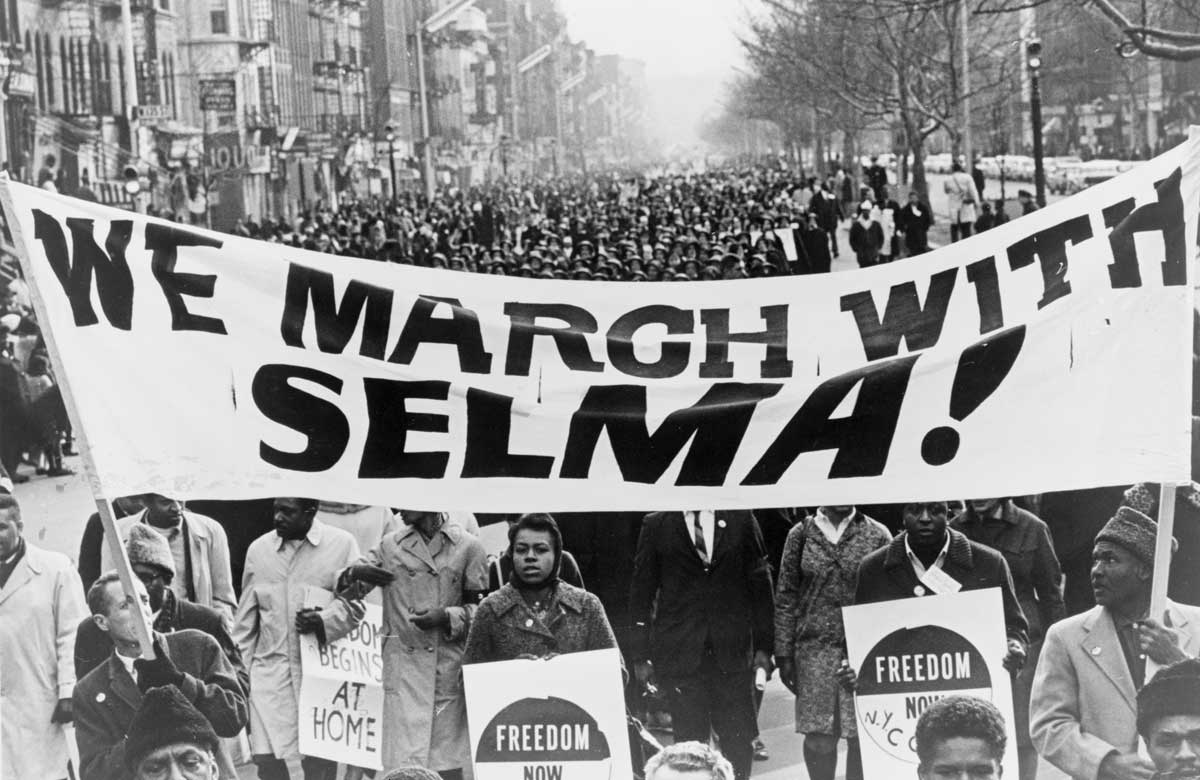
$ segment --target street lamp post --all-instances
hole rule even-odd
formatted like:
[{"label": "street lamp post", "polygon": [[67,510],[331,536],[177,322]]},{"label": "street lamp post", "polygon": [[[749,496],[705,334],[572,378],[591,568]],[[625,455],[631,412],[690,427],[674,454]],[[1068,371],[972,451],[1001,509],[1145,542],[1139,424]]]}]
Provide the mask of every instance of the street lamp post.
[{"label": "street lamp post", "polygon": [[395,137],[394,127],[389,123],[385,128],[389,151],[390,174],[391,180],[391,195],[393,202],[397,202],[398,198],[394,147]]},{"label": "street lamp post", "polygon": [[416,58],[421,126],[422,163],[425,193],[428,202],[432,203],[435,193],[434,173],[430,133],[429,100],[425,64],[424,35],[435,33],[452,22],[463,11],[475,5],[478,0],[457,0],[420,22],[416,30]]},{"label": "street lamp post", "polygon": [[1042,64],[1042,44],[1039,38],[1032,38],[1026,44],[1027,66],[1030,76],[1030,107],[1032,130],[1036,202],[1040,208],[1046,206],[1044,168],[1040,88],[1039,79],[1039,71]]}]

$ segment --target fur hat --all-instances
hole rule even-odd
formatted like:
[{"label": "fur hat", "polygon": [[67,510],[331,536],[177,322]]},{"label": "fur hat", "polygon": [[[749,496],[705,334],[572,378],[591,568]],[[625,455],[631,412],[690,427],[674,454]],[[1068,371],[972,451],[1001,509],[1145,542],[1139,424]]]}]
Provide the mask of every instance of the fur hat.
[{"label": "fur hat", "polygon": [[169,573],[172,579],[175,575],[175,564],[168,540],[160,533],[144,523],[136,523],[130,527],[127,543],[127,552],[131,565],[139,563],[158,567]]},{"label": "fur hat", "polygon": [[129,725],[125,745],[125,762],[130,771],[135,771],[138,763],[153,751],[164,746],[182,743],[194,744],[215,753],[219,742],[218,737],[210,723],[186,698],[177,687],[170,685],[150,689],[143,698],[142,703]]},{"label": "fur hat", "polygon": [[1200,715],[1200,659],[1190,658],[1162,668],[1139,692],[1137,698],[1137,729],[1139,734],[1148,738],[1150,729],[1158,719],[1175,715]]},{"label": "fur hat", "polygon": [[1125,548],[1145,564],[1153,564],[1155,553],[1157,523],[1146,515],[1132,508],[1123,506],[1118,509],[1116,514],[1108,521],[1095,538],[1096,542],[1107,541]]}]

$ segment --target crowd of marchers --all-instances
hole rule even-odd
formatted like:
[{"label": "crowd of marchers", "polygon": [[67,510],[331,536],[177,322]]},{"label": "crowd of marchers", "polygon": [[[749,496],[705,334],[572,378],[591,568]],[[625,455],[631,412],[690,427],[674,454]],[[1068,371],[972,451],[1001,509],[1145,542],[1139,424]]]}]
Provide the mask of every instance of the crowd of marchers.
[{"label": "crowd of marchers", "polygon": [[[76,565],[25,538],[18,498],[0,493],[0,671],[3,675],[5,779],[67,777],[66,723],[73,723],[82,780],[167,777],[162,767],[185,759],[207,768],[204,777],[236,778],[239,766],[251,761],[261,779],[285,778],[298,760],[305,778],[337,778],[337,763],[299,752],[300,636],[311,634],[324,644],[345,636],[359,623],[367,600],[382,606],[384,715],[380,726],[385,770],[421,768],[453,780],[472,777],[462,666],[617,647],[623,659],[627,706],[653,730],[634,729],[635,767],[651,759],[655,739],[677,745],[657,760],[708,761],[708,776],[744,780],[769,747],[758,740],[756,671],[778,676],[795,697],[795,728],[804,735],[802,758],[813,780],[832,780],[837,774],[840,739],[846,741],[845,777],[863,778],[855,711],[856,672],[848,665],[841,607],[929,595],[950,579],[965,589],[1000,589],[1007,641],[992,650],[1013,676],[1017,760],[1022,778],[1036,778],[1039,758],[1082,780],[1147,780],[1157,772],[1200,775],[1200,614],[1193,589],[1169,601],[1164,615],[1148,613],[1156,533],[1147,486],[1134,486],[1093,537],[1087,579],[1096,605],[1070,616],[1063,598],[1063,572],[1047,525],[1028,509],[1031,498],[915,503],[896,507],[900,523],[892,528],[854,505],[791,510],[655,512],[641,517],[606,514],[494,516],[339,504],[282,497],[268,503],[214,502],[223,522],[160,494],[120,499],[117,528],[135,576],[133,594],[124,588],[93,516]],[[978,740],[984,764],[997,770],[1006,745],[986,706],[960,702],[942,725]],[[244,545],[226,531],[245,531],[235,513],[266,512],[270,528]],[[478,536],[481,522],[508,522],[506,549],[490,556]],[[154,658],[144,658],[135,625],[141,617],[153,628]],[[310,587],[335,595],[320,608],[306,600]],[[362,777],[367,770],[346,766],[346,777]]]},{"label": "crowd of marchers", "polygon": [[[330,643],[354,630],[370,601],[384,611],[382,761],[390,777],[472,777],[462,677],[463,665],[619,648],[631,724],[634,767],[649,778],[744,780],[773,747],[759,739],[757,673],[779,677],[795,698],[795,724],[810,779],[833,780],[843,740],[847,780],[863,778],[855,705],[856,673],[848,662],[841,607],[933,595],[932,583],[952,581],[965,590],[1000,589],[1006,642],[992,651],[1013,677],[1016,745],[1007,746],[1000,714],[979,700],[944,699],[925,711],[915,734],[922,778],[997,777],[1005,750],[1015,752],[1022,780],[1035,778],[1041,760],[1080,780],[1132,780],[1200,776],[1200,486],[1178,488],[1170,596],[1165,614],[1149,614],[1159,490],[1150,484],[1034,496],[891,505],[507,516],[338,504],[307,497],[188,503],[156,494],[116,499],[117,531],[135,576],[131,592],[122,584],[98,515],[89,518],[75,563],[26,537],[16,487],[29,459],[58,474],[71,431],[52,392],[38,437],[0,398],[0,448],[11,468],[0,469],[0,779],[17,779],[232,778],[248,763],[261,778],[336,778],[338,765],[299,750],[300,636]],[[444,191],[428,210],[404,201],[374,210],[364,205],[314,213],[293,226],[245,224],[245,233],[377,259],[496,273],[590,279],[714,278],[811,272],[814,255],[836,252],[837,226],[821,228],[826,199],[845,206],[840,180],[799,183],[782,172],[758,170],[629,182],[602,178],[492,191],[491,199]],[[24,403],[29,363],[45,354],[18,280],[3,297],[7,343],[0,357],[0,387]],[[506,548],[488,554],[479,528],[507,522]],[[881,198],[869,187],[849,199],[870,222]],[[136,624],[143,618],[153,629],[154,658],[143,657]],[[781,244],[793,221],[801,226],[795,261]],[[67,724],[73,724],[80,765],[68,769]],[[333,594],[320,608],[307,599],[310,587]],[[363,777],[368,770],[344,766],[343,777]]]}]

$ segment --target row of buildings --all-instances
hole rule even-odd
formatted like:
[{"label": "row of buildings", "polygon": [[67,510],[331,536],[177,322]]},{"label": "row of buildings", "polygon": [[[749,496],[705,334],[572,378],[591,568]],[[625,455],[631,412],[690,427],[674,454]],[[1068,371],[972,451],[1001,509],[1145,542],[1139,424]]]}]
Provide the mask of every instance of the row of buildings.
[{"label": "row of buildings", "polygon": [[[294,214],[317,203],[376,196],[420,186],[423,155],[428,154],[437,181],[464,187],[505,176],[575,170],[627,160],[644,145],[645,75],[641,62],[597,53],[570,37],[559,0],[0,0],[0,158],[15,177],[38,183],[52,177],[65,192],[86,184],[105,202],[146,205],[225,228],[240,218]],[[137,172],[138,188],[125,185]]]}]

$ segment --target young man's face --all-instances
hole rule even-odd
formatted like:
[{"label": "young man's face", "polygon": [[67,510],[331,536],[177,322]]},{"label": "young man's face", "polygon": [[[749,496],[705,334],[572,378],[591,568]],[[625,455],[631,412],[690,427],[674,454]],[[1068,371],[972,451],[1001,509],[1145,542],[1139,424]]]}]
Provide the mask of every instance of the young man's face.
[{"label": "young man's face", "polygon": [[903,523],[910,545],[915,548],[929,549],[940,546],[944,543],[948,518],[948,505],[944,502],[909,503],[903,507]]},{"label": "young man's face", "polygon": [[1147,750],[1158,772],[1177,772],[1185,776],[1200,774],[1200,715],[1175,715],[1159,719],[1151,728],[1147,740]]},{"label": "young man's face", "polygon": [[923,764],[918,767],[918,777],[922,780],[959,780],[964,777],[970,780],[990,780],[1002,777],[1002,769],[999,759],[994,756],[987,742],[977,737],[953,737],[937,743],[928,765]]}]

